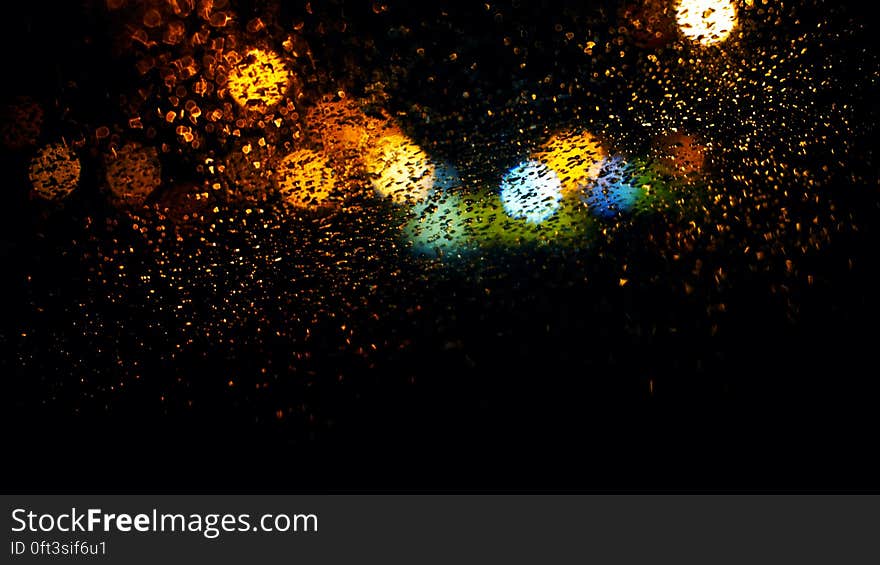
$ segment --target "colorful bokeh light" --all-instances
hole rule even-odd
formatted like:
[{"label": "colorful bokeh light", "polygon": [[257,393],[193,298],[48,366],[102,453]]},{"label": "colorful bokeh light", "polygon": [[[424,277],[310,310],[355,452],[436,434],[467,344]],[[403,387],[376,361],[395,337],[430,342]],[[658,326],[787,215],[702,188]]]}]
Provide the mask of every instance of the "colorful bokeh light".
[{"label": "colorful bokeh light", "polygon": [[598,180],[582,194],[582,201],[589,209],[592,214],[605,219],[613,218],[632,211],[643,193],[643,189],[639,184],[636,177],[637,173],[635,168],[624,160],[622,156],[617,155],[609,158],[604,162]]},{"label": "colorful bokeh light", "polygon": [[564,196],[575,194],[598,178],[606,152],[601,143],[596,137],[587,132],[565,131],[554,135],[534,157],[555,172],[562,184],[562,191]]},{"label": "colorful bokeh light", "polygon": [[467,224],[461,210],[462,206],[462,200],[460,196],[453,192],[437,190],[424,202],[416,206],[413,211],[413,216],[404,228],[404,236],[411,245],[414,253],[432,256],[445,256],[460,251],[466,246],[468,239],[468,233]]}]

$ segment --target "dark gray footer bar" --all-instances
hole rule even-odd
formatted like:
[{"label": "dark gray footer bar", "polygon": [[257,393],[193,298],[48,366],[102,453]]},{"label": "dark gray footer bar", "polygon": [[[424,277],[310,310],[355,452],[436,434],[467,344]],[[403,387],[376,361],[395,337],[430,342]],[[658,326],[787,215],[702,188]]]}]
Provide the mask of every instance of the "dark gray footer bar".
[{"label": "dark gray footer bar", "polygon": [[715,564],[794,563],[880,563],[880,496],[725,495],[328,495],[270,496],[3,496],[6,538],[2,563],[98,562],[135,565],[180,563],[243,564],[278,563],[480,564],[633,563]]}]

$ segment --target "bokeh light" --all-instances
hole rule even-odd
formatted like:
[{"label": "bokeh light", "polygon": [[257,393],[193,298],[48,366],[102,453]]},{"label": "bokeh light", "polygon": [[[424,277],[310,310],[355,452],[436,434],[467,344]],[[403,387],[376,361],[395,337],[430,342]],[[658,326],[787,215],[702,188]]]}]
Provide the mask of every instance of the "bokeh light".
[{"label": "bokeh light", "polygon": [[280,56],[273,52],[260,49],[251,49],[233,68],[229,75],[227,87],[232,98],[243,108],[259,112],[265,112],[282,101],[290,88],[294,75]]},{"label": "bokeh light", "polygon": [[460,251],[466,246],[468,240],[467,233],[467,224],[462,213],[462,199],[457,193],[442,190],[437,190],[425,201],[415,207],[412,219],[404,226],[404,236],[410,243],[415,253],[431,256],[443,256]]},{"label": "bokeh light", "polygon": [[670,133],[656,137],[652,144],[652,155],[660,172],[678,179],[695,179],[703,172],[705,165],[707,148],[693,136],[683,133]]},{"label": "bokeh light", "polygon": [[679,0],[676,6],[676,20],[682,33],[688,38],[704,45],[710,45],[721,42],[727,39],[737,24],[737,15],[735,6],[732,0]]},{"label": "bokeh light", "polygon": [[106,177],[108,185],[114,198],[121,203],[136,205],[143,203],[146,199],[162,182],[161,166],[156,148],[152,147],[143,147],[135,142],[124,146],[112,155],[107,157],[106,172]]},{"label": "bokeh light", "polygon": [[380,138],[367,156],[367,171],[371,178],[374,189],[380,196],[389,198],[397,204],[424,202],[434,187],[434,177],[435,167],[426,152],[407,136],[401,133],[393,133]]},{"label": "bokeh light", "polygon": [[512,218],[523,219],[530,223],[539,223],[544,221],[557,211],[562,197],[562,184],[558,175],[545,164],[539,161],[532,160],[521,163],[509,170],[502,178],[500,197],[505,212]]},{"label": "bokeh light", "polygon": [[628,163],[622,156],[616,155],[605,160],[602,166],[601,172],[597,182],[586,190],[582,196],[582,200],[592,214],[602,218],[613,218],[624,213],[631,212],[643,193],[643,188],[638,184],[636,168]]},{"label": "bokeh light", "polygon": [[276,183],[284,201],[298,208],[305,208],[326,205],[335,188],[335,173],[326,156],[308,149],[302,149],[284,157],[275,170]]},{"label": "bokeh light", "polygon": [[462,181],[456,168],[448,163],[444,162],[434,166],[432,188],[427,198],[412,208],[409,220],[404,227],[403,234],[415,253],[431,256],[444,256],[453,251],[461,251],[467,244],[467,223],[462,210],[462,199],[457,192],[461,187]]},{"label": "bokeh light", "polygon": [[595,221],[577,198],[565,198],[559,201],[559,207],[553,215],[540,223],[529,222],[524,218],[512,218],[505,210],[498,193],[486,190],[462,198],[459,214],[467,228],[467,243],[469,247],[490,249],[500,248],[510,252],[532,245],[572,248],[580,248],[588,244],[595,229]]},{"label": "bokeh light", "polygon": [[601,170],[603,161],[606,156],[606,152],[601,143],[596,137],[587,132],[565,131],[555,135],[541,147],[534,157],[555,172],[562,184],[562,191],[564,196],[575,194],[597,178]]},{"label": "bokeh light", "polygon": [[29,178],[35,193],[42,198],[49,200],[60,200],[65,198],[77,188],[81,173],[81,164],[76,152],[70,147],[63,143],[56,143],[41,148],[30,164],[29,171]]},{"label": "bokeh light", "polygon": [[332,155],[337,155],[343,158],[358,155],[366,149],[372,136],[377,130],[377,120],[364,114],[358,102],[349,98],[339,100],[321,101],[307,110],[305,120],[308,125],[310,133],[320,140],[326,152]]},{"label": "bokeh light", "polygon": [[[152,414],[234,415],[231,421],[272,422],[281,436],[330,435],[360,420],[361,409],[405,381],[421,399],[458,369],[475,368],[448,386],[458,395],[487,367],[503,376],[480,385],[478,411],[490,395],[505,397],[507,374],[522,371],[520,386],[541,399],[569,397],[574,416],[585,393],[601,404],[607,389],[595,379],[563,379],[543,391],[533,388],[535,372],[555,358],[554,374],[570,370],[670,399],[693,384],[719,393],[740,375],[738,369],[703,387],[755,344],[752,325],[772,333],[820,310],[841,312],[826,327],[845,327],[851,318],[844,302],[866,304],[876,219],[876,55],[866,17],[841,4],[736,0],[623,0],[612,2],[375,3],[260,0],[83,0],[47,10],[32,2],[11,4],[6,91],[0,101],[0,159],[8,186],[0,249],[11,257],[15,317],[5,331],[20,375],[9,385],[34,392],[24,405],[40,420],[56,398],[59,409],[85,415],[138,407]],[[555,394],[562,381],[583,383],[580,394]],[[797,377],[782,354],[772,366]],[[709,348],[697,358],[684,352],[691,343]],[[795,346],[816,324],[783,340]],[[630,355],[635,340],[645,355]]]},{"label": "bokeh light", "polygon": [[33,100],[26,98],[21,98],[13,103],[3,106],[0,110],[0,139],[5,147],[12,149],[19,149],[30,146],[35,145],[40,134],[44,119],[44,112],[42,106]]}]

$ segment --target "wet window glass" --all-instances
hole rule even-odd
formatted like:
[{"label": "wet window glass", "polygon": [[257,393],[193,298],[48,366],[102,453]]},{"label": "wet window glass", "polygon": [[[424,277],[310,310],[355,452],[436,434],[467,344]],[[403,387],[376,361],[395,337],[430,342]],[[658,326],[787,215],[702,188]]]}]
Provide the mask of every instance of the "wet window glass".
[{"label": "wet window glass", "polygon": [[[759,410],[742,433],[751,438],[779,412],[783,418],[819,399],[871,397],[858,369],[872,347],[859,327],[877,312],[873,286],[877,217],[876,108],[878,68],[870,21],[861,8],[808,0],[439,1],[83,0],[42,9],[27,3],[4,8],[6,65],[0,121],[5,204],[0,241],[10,288],[4,300],[7,386],[23,418],[65,429],[70,421],[131,436],[180,457],[231,450],[289,460],[293,453],[320,451],[316,465],[335,477],[347,452],[382,453],[381,468],[402,474],[407,446],[443,460],[415,478],[512,450],[529,459],[519,473],[553,481],[550,470],[525,454],[539,451],[574,458],[597,443],[642,454],[658,447],[645,436],[654,423],[675,438],[679,419],[707,410],[699,441],[710,445],[712,430],[735,437],[733,421],[714,408],[721,404]],[[622,464],[583,473],[637,474],[637,466]],[[563,464],[556,471],[576,482],[580,472]]]}]

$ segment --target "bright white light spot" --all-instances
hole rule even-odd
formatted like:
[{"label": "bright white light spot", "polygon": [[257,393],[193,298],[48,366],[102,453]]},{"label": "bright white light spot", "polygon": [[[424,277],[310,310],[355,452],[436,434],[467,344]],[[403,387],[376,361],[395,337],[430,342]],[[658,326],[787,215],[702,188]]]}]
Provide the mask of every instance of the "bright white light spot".
[{"label": "bright white light spot", "polygon": [[723,41],[727,39],[737,23],[736,9],[732,0],[680,0],[676,5],[676,20],[683,34],[691,40],[699,42],[704,45],[709,45]]},{"label": "bright white light spot", "polygon": [[506,213],[510,216],[517,219],[523,219],[530,223],[539,223],[550,217],[558,210],[562,196],[562,185],[558,175],[546,165],[538,161],[525,161],[511,169],[502,177],[501,188],[501,202]]}]

